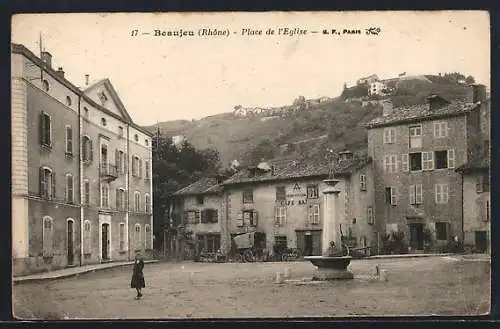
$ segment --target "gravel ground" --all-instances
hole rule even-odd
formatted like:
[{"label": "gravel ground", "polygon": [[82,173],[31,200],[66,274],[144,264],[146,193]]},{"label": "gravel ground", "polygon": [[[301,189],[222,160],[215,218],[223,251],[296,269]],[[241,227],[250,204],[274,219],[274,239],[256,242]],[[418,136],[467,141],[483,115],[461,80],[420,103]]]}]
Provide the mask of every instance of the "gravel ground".
[{"label": "gravel ground", "polygon": [[[120,267],[70,278],[45,282],[16,284],[13,289],[13,305],[15,317],[25,319],[106,319],[195,318],[312,317],[351,316],[444,315],[486,314],[490,309],[490,264],[489,260],[466,259],[462,257],[432,257],[428,258],[369,260],[354,260],[349,267],[355,276],[355,280],[301,284],[290,282],[282,284],[274,284],[274,274],[289,268],[292,282],[311,277],[313,266],[308,262],[268,263],[224,263],[220,264],[198,263],[159,263],[145,266],[146,287],[143,300],[135,300],[135,291],[130,289],[131,267]],[[378,263],[388,272],[388,283],[369,279]]]}]

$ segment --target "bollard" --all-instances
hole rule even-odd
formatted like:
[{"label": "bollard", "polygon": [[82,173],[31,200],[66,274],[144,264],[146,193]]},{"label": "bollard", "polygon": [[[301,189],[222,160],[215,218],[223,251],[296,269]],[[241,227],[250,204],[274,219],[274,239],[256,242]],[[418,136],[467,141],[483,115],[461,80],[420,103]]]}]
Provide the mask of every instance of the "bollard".
[{"label": "bollard", "polygon": [[276,272],[275,275],[274,283],[276,283],[280,284],[284,282],[284,280],[283,276],[281,272]]},{"label": "bollard", "polygon": [[290,268],[285,268],[284,274],[284,278],[287,279],[289,279],[291,276],[291,272]]},{"label": "bollard", "polygon": [[387,282],[388,280],[388,278],[386,270],[382,270],[380,271],[380,275],[379,277],[380,281]]}]

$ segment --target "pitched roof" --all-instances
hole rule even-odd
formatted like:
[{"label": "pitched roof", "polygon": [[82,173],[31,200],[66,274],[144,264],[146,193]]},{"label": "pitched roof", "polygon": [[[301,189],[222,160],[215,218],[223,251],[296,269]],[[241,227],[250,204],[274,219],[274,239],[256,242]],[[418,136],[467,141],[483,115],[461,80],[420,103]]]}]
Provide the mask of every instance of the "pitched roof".
[{"label": "pitched roof", "polygon": [[484,155],[480,157],[477,157],[473,159],[467,163],[457,168],[456,171],[465,173],[474,172],[472,171],[488,170],[490,167],[490,157],[485,155]]},{"label": "pitched roof", "polygon": [[431,110],[428,104],[421,104],[405,107],[394,108],[393,112],[387,116],[380,116],[363,125],[368,129],[380,126],[386,126],[422,120],[429,120],[438,118],[462,115],[471,111],[477,107],[480,103],[468,103],[461,101],[456,101],[440,108]]},{"label": "pitched roof", "polygon": [[84,92],[87,96],[93,89],[97,88],[102,85],[106,88],[115,104],[116,104],[120,112],[124,118],[128,121],[132,121],[132,119],[122,102],[115,89],[109,79],[110,78],[105,78],[98,81],[87,87],[84,91]]},{"label": "pitched roof", "polygon": [[197,181],[175,192],[173,195],[197,195],[215,193],[219,192],[221,189],[220,183],[219,185],[216,177],[203,177]]},{"label": "pitched roof", "polygon": [[337,164],[332,167],[332,165],[328,163],[316,163],[312,162],[304,163],[291,163],[281,166],[275,166],[274,174],[272,171],[262,171],[260,175],[251,176],[251,171],[247,168],[240,171],[222,183],[223,186],[227,185],[251,183],[296,179],[312,177],[328,177],[331,173],[335,176],[350,175],[356,170],[361,168],[371,161],[371,159],[365,156],[360,158],[354,158],[350,160],[338,162]]}]

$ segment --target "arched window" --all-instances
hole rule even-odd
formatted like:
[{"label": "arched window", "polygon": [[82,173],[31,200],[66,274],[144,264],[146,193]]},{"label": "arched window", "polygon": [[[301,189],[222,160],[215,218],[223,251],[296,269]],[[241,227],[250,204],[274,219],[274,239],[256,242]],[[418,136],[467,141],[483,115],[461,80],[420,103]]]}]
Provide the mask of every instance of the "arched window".
[{"label": "arched window", "polygon": [[42,248],[43,256],[46,257],[51,257],[53,254],[53,221],[51,217],[47,216],[46,215],[43,219],[42,240]]},{"label": "arched window", "polygon": [[145,194],[145,211],[146,213],[150,213],[151,209],[150,211],[150,196],[149,194]]},{"label": "arched window", "polygon": [[55,196],[55,176],[51,169],[47,167],[41,167],[39,170],[39,186],[40,197],[49,200],[54,198]]},{"label": "arched window", "polygon": [[49,91],[50,87],[49,82],[47,80],[43,80],[43,87],[46,92]]},{"label": "arched window", "polygon": [[82,160],[85,162],[92,162],[93,158],[93,152],[92,141],[89,136],[85,135],[82,138]]},{"label": "arched window", "polygon": [[91,253],[91,222],[88,220],[84,220],[83,237],[83,251],[85,255],[90,255]]},{"label": "arched window", "polygon": [[152,234],[150,225],[148,224],[146,224],[145,227],[145,249],[147,250],[152,249],[151,242],[152,242],[152,238],[151,234]]},{"label": "arched window", "polygon": [[140,212],[140,192],[136,191],[134,194],[134,211],[136,212]]},{"label": "arched window", "polygon": [[135,250],[140,250],[142,249],[141,232],[141,225],[137,223],[134,228],[134,242]]},{"label": "arched window", "polygon": [[73,176],[71,173],[67,173],[69,174],[66,174],[66,202],[71,203],[75,202],[74,201],[74,187]]}]

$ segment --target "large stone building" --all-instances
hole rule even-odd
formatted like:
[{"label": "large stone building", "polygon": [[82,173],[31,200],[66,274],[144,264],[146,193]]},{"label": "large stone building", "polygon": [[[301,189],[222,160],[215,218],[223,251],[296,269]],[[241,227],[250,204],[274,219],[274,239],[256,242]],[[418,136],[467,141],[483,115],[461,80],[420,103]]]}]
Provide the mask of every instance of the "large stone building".
[{"label": "large stone building", "polygon": [[42,52],[40,59],[22,45],[12,44],[12,58],[12,220],[13,262],[14,276],[66,267],[117,260],[127,260],[134,257],[134,251],[152,249],[152,197],[151,134],[133,122],[109,80],[104,79],[82,90],[67,80],[62,69],[55,70],[52,66],[52,56],[47,52]]},{"label": "large stone building", "polygon": [[481,132],[482,122],[482,110],[486,105],[484,87],[475,85],[471,90],[469,99],[463,102],[449,102],[435,95],[428,97],[428,103],[407,108],[394,109],[386,102],[382,116],[368,123],[368,154],[372,157],[375,181],[375,198],[374,202],[377,231],[382,232],[403,231],[412,249],[423,250],[424,231],[430,230],[438,244],[445,244],[453,235],[463,239],[463,228],[462,209],[463,199],[461,174],[454,170],[469,162],[478,148],[484,144]]},{"label": "large stone building", "polygon": [[[187,231],[197,243],[211,251],[216,251],[219,247],[225,253],[231,252],[231,237],[247,232],[254,231],[265,233],[265,248],[272,253],[274,245],[280,245],[290,248],[296,248],[304,255],[317,255],[322,253],[322,225],[324,218],[324,197],[322,192],[328,185],[323,181],[329,177],[340,180],[336,187],[340,190],[339,201],[340,225],[337,229],[341,230],[344,237],[353,245],[376,247],[376,237],[373,230],[373,178],[370,159],[354,157],[351,152],[343,152],[339,160],[334,166],[329,165],[291,163],[284,165],[269,165],[265,163],[244,168],[226,180],[209,179],[205,178],[177,192],[179,206],[176,218],[182,218]],[[202,213],[208,209],[218,214],[217,221],[207,222],[207,214],[204,223]],[[196,253],[201,248],[197,246]],[[205,237],[210,236],[211,240]]]}]

